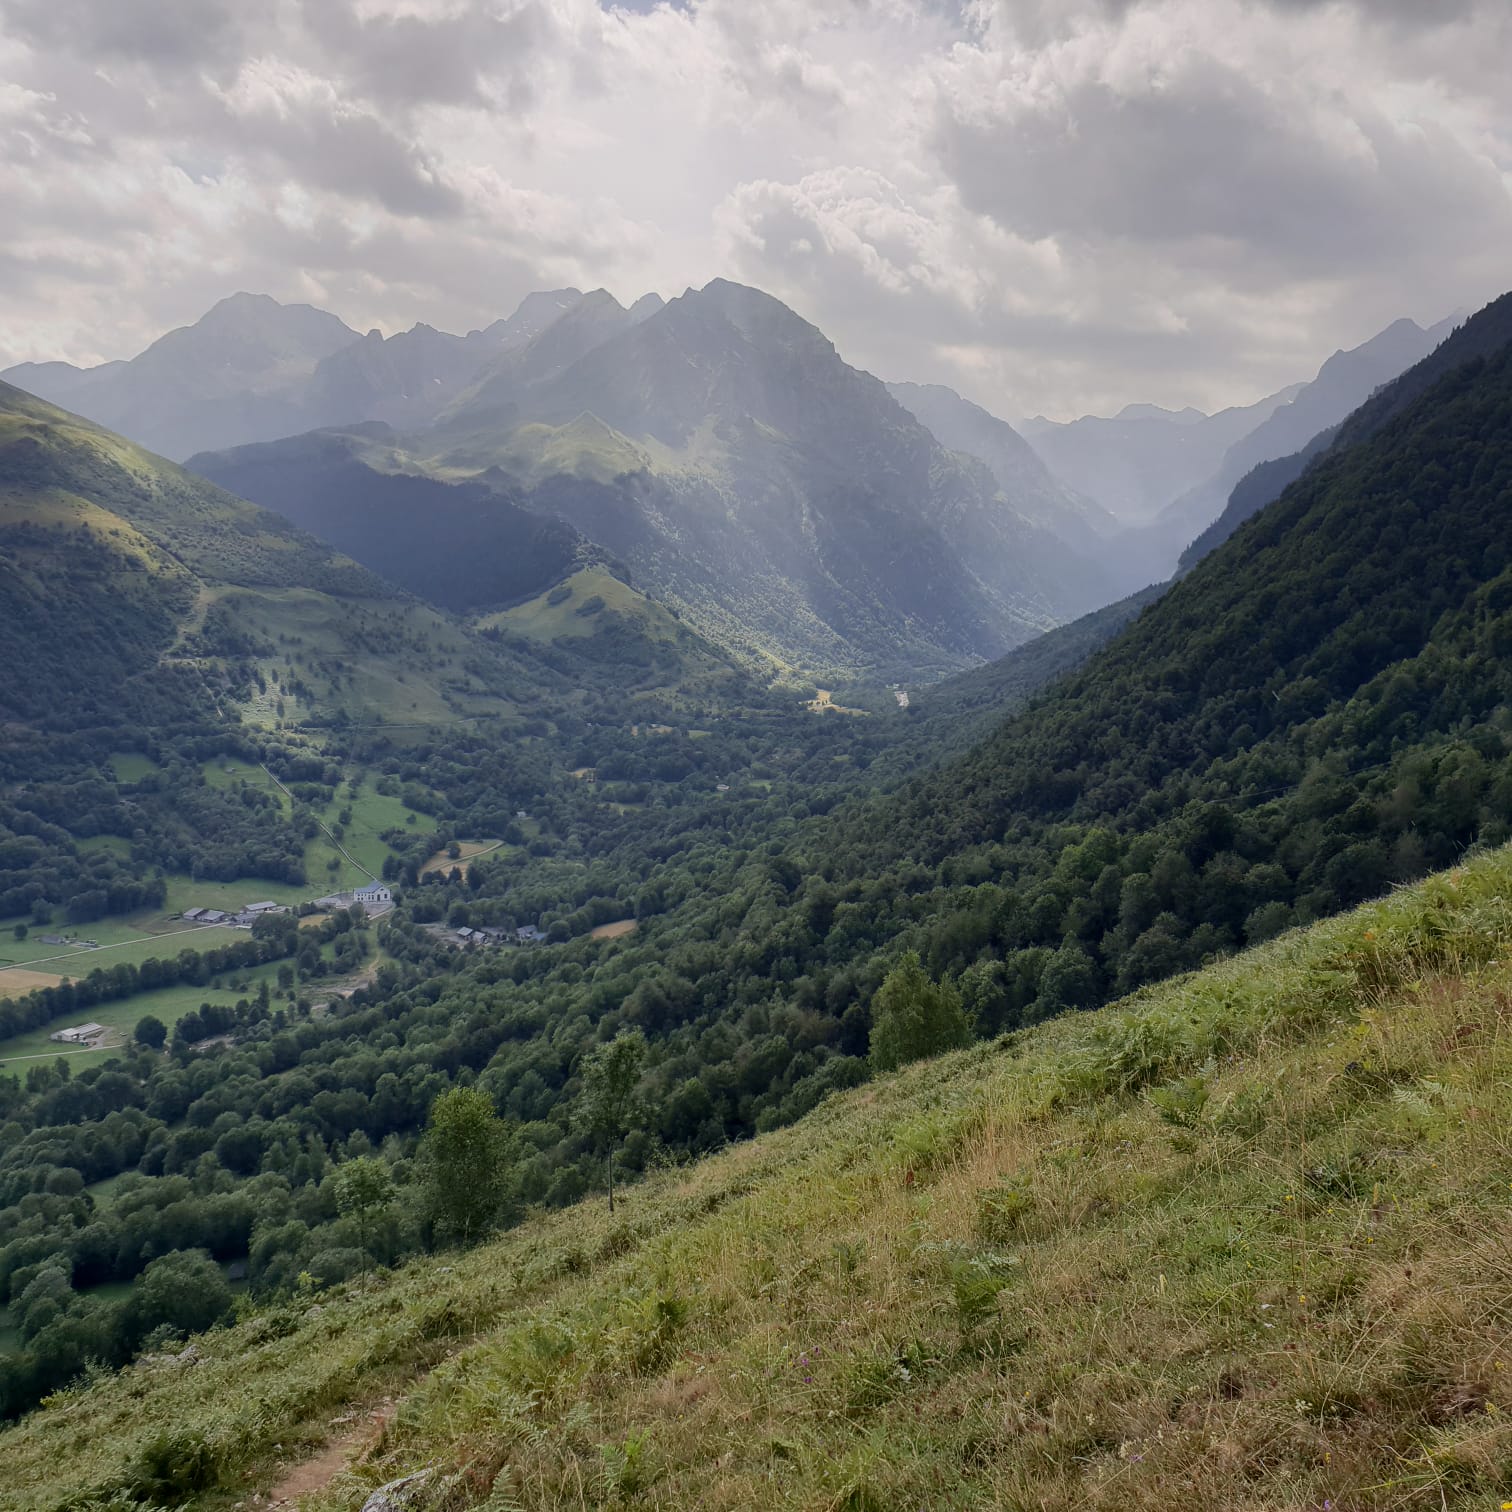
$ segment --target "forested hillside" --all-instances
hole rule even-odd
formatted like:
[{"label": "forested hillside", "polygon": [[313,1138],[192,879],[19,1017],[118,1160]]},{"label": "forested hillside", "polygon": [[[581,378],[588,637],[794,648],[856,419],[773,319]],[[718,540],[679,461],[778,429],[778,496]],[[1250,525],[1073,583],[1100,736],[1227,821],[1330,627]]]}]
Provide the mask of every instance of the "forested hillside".
[{"label": "forested hillside", "polygon": [[[1505,1493],[1512,1394],[1506,1337],[1509,923],[1506,852],[1093,1016],[1074,1016],[923,1065],[827,1103],[798,1126],[648,1179],[609,1210],[600,1196],[465,1254],[445,1253],[311,1296],[307,1288],[113,1378],[97,1374],[0,1436],[0,1508],[44,1512],[96,1505],[221,1505],[303,1491],[308,1512],[356,1512],[378,1487],[404,1478],[416,1512],[456,1507],[973,1508],[1020,1504],[1109,1512],[1296,1507],[1418,1512],[1494,1507]],[[204,1323],[230,1307],[203,1265],[160,1272]],[[369,1228],[401,1221],[403,1189],[367,1217]],[[264,1178],[253,1201],[289,1204],[278,1182]],[[42,1277],[30,1306],[43,1312],[59,1279]],[[117,1202],[124,1224],[142,1224],[134,1194]],[[356,1210],[341,1221],[345,1243],[361,1242]]]}]

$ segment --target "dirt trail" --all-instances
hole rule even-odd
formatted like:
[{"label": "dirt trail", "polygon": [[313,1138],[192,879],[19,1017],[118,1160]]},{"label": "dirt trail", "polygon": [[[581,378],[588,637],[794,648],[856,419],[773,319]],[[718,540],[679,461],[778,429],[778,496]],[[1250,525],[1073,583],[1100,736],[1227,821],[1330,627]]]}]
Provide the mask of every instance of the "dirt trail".
[{"label": "dirt trail", "polygon": [[379,1447],[385,1430],[396,1409],[392,1399],[386,1399],[375,1408],[336,1419],[331,1426],[345,1430],[310,1458],[284,1469],[268,1493],[266,1505],[272,1509],[294,1509],[302,1497],[323,1489],[338,1475],[354,1464],[360,1463]]}]

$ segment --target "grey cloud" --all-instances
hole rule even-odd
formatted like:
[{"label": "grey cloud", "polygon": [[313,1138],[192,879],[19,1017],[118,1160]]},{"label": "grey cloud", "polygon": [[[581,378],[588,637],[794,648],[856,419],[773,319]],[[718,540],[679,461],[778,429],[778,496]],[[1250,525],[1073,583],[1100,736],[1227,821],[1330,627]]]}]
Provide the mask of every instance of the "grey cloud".
[{"label": "grey cloud", "polygon": [[476,5],[431,19],[409,14],[360,18],[344,0],[306,0],[301,13],[304,26],[320,45],[326,65],[360,96],[405,108],[423,104],[485,104],[498,89],[516,107],[528,97],[529,78],[539,53],[556,30],[549,7],[537,0],[523,0],[505,10]]},{"label": "grey cloud", "polygon": [[263,29],[256,19],[262,6],[241,4],[236,0],[0,0],[0,16],[17,36],[34,45],[99,59],[122,58],[168,67],[236,64],[244,55],[250,36]]},{"label": "grey cloud", "polygon": [[1120,90],[1094,74],[1064,81],[1053,91],[988,115],[976,99],[942,95],[935,124],[935,145],[968,205],[1021,235],[1171,245],[1186,243],[1194,260],[1281,282],[1441,250],[1465,234],[1512,230],[1512,204],[1495,168],[1432,123],[1402,125],[1367,106],[1352,111],[1342,99],[1320,101],[1303,91],[1259,84],[1214,57],[1174,57],[1158,83]]},{"label": "grey cloud", "polygon": [[372,115],[339,111],[322,102],[311,102],[297,111],[248,114],[220,124],[227,144],[240,152],[272,156],[300,183],[339,194],[369,197],[396,214],[450,218],[461,213],[465,202],[424,150],[407,142]]},{"label": "grey cloud", "polygon": [[1429,320],[1495,289],[1512,232],[1504,170],[1512,165],[1512,113],[1505,90],[1512,10],[1503,0],[705,0],[672,7],[583,0],[0,0],[0,202],[24,228],[0,258],[0,329],[20,357],[123,355],[239,286],[329,305],[355,323],[478,325],[539,284],[676,289],[724,272],[769,286],[835,337],[848,357],[889,373],[950,382],[996,408],[1083,408],[1141,397],[1177,403],[1249,398],[1312,369],[1332,345],[1353,345],[1404,312]]}]

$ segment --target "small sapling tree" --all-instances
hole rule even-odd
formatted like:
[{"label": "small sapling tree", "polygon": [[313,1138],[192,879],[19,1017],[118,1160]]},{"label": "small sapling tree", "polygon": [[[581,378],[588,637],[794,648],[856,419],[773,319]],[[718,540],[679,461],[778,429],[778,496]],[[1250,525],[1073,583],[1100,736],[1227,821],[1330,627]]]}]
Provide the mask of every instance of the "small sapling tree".
[{"label": "small sapling tree", "polygon": [[613,1161],[619,1145],[639,1117],[638,1089],[646,1053],[646,1042],[638,1030],[620,1032],[610,1044],[597,1046],[586,1058],[582,1068],[583,1086],[578,1113],[579,1126],[592,1137],[605,1156],[610,1213],[614,1210]]}]

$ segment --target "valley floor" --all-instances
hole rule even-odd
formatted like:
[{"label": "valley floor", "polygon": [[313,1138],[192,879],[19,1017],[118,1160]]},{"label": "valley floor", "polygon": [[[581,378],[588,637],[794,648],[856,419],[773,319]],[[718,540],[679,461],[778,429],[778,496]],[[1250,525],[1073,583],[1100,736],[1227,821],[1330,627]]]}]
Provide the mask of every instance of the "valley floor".
[{"label": "valley floor", "polygon": [[[0,1508],[38,1512],[121,1495],[146,1503],[245,1507],[256,1490],[297,1484],[310,1512],[357,1509],[377,1484],[429,1467],[422,1508],[902,1508],[1330,1509],[1497,1508],[1512,1486],[1512,853],[1502,852],[1094,1015],[1071,1016],[831,1098],[801,1123],[632,1188],[612,1218],[601,1200],[533,1222],[484,1247],[273,1308],[198,1341],[199,1363],[149,1362],[62,1395],[0,1438]],[[319,1484],[290,1470],[324,1452]]]}]

